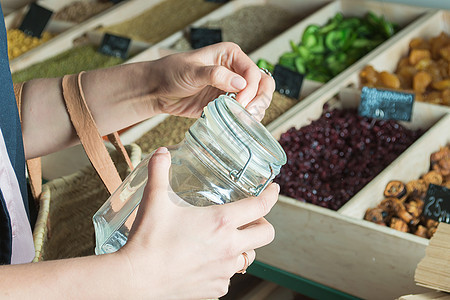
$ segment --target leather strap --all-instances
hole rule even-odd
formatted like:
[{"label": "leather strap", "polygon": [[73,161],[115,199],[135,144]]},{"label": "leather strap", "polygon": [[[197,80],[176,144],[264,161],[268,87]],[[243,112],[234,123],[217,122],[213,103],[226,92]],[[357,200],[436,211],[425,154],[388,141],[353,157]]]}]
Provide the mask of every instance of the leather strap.
[{"label": "leather strap", "polygon": [[125,148],[120,139],[119,133],[118,132],[114,132],[114,133],[107,135],[109,141],[113,144],[115,148],[118,152],[123,160],[127,163],[127,164],[131,171],[132,170],[134,169],[134,166],[133,166],[130,158]]},{"label": "leather strap", "polygon": [[[27,170],[32,194],[33,197],[37,206],[40,204],[38,200],[42,191],[42,175],[41,160],[39,156],[38,158],[30,159],[26,161]],[[21,110],[22,106],[22,93],[25,82],[20,83],[14,83],[14,90],[20,121],[22,123],[22,114]]]},{"label": "leather strap", "polygon": [[98,131],[97,127],[90,111],[87,106],[81,86],[81,77],[84,72],[77,74],[64,76],[62,82],[63,94],[69,116],[79,138],[92,165],[98,174],[107,189],[110,193],[114,192],[122,182],[120,177]]}]

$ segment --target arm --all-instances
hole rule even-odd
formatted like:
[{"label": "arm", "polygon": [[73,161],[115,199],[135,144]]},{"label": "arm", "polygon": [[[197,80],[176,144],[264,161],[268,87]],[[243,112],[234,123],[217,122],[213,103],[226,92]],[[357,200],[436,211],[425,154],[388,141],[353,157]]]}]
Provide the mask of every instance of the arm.
[{"label": "arm", "polygon": [[251,264],[255,258],[254,250],[271,242],[274,237],[274,228],[263,218],[276,203],[279,187],[275,184],[270,185],[260,196],[245,199],[229,204],[205,207],[179,206],[171,200],[174,195],[169,192],[169,181],[170,155],[165,148],[161,148],[152,157],[149,164],[149,178],[140,207],[127,244],[117,252],[105,255],[0,267],[0,298],[24,299],[33,298],[58,299],[75,298],[106,298],[193,299],[217,298],[227,293],[230,278],[245,265],[241,252],[247,252]]},{"label": "arm", "polygon": [[[237,99],[261,120],[265,109],[269,106],[274,87],[273,79],[259,71],[257,67],[235,44],[221,43],[191,52],[172,55],[155,61],[121,65],[116,67],[86,72],[82,78],[82,85],[86,100],[102,136],[139,122],[160,113],[165,113],[189,117],[198,117],[206,104],[225,91],[230,92],[239,92]],[[25,153],[27,159],[51,153],[75,144],[78,140],[69,120],[62,97],[61,78],[31,80],[25,84],[22,96],[22,119]]]}]

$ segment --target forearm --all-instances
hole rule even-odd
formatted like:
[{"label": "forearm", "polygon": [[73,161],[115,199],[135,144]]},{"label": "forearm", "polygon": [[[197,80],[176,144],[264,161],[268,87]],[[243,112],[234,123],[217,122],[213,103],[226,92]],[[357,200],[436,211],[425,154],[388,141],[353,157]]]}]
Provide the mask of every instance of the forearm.
[{"label": "forearm", "polygon": [[[135,278],[130,278],[131,270],[124,257],[114,254],[94,256],[61,260],[49,261],[19,265],[0,266],[0,298],[25,299],[119,299],[138,297],[142,297],[134,284]],[[159,289],[158,285],[152,283],[159,278],[146,278],[146,286],[149,290],[146,296],[151,297],[150,291],[155,292]]]},{"label": "forearm", "polygon": [[[82,86],[87,104],[99,129],[100,135],[105,135],[139,122],[155,114],[154,105],[155,100],[154,91],[157,87],[156,80],[152,80],[151,62],[148,62],[86,72],[82,77]],[[64,103],[61,84],[62,78],[34,79],[25,84],[22,95],[22,125],[26,158],[30,158],[44,155],[78,143],[78,139],[69,119]]]}]

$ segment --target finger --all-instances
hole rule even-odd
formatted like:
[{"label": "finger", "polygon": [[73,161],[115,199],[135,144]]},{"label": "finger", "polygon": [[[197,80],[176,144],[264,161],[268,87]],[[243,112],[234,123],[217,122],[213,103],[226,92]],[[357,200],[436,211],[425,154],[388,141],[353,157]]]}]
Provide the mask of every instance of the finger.
[{"label": "finger", "polygon": [[[262,76],[262,74],[254,62],[242,51],[238,45],[228,42],[218,43],[204,48],[194,54],[204,65],[220,65],[225,67],[228,69],[233,71],[243,77],[247,83],[246,87],[240,91],[236,98],[244,107],[255,97],[258,90],[259,82]],[[213,56],[210,55],[214,52]]]},{"label": "finger", "polygon": [[258,219],[249,223],[239,227],[238,229],[241,230],[248,228],[252,226],[260,224],[266,220],[263,218],[259,218],[261,219]]},{"label": "finger", "polygon": [[275,204],[278,198],[279,189],[279,185],[275,183],[271,183],[258,197],[252,197],[219,206],[211,206],[210,209],[219,210],[219,214],[223,215],[225,219],[231,220],[230,221],[235,228],[245,225],[262,217],[269,213],[271,209]]},{"label": "finger", "polygon": [[205,86],[210,85],[219,89],[223,91],[230,92],[238,92],[245,88],[248,82],[241,76],[237,74],[223,66],[216,66],[204,66],[199,68],[197,72],[197,79],[199,86]]},{"label": "finger", "polygon": [[248,104],[246,108],[257,120],[261,121],[264,116],[265,111],[270,105],[275,88],[275,83],[274,79],[266,74],[262,74],[262,76],[256,97]]},{"label": "finger", "polygon": [[254,250],[249,250],[245,251],[246,254],[244,254],[244,252],[241,254],[237,257],[236,266],[236,273],[238,273],[245,274],[246,270],[254,261],[256,257],[256,254]]},{"label": "finger", "polygon": [[170,154],[167,148],[161,147],[155,151],[150,160],[148,166],[148,181],[147,185],[150,191],[162,190],[166,192],[168,191],[169,181],[169,170],[171,163]]},{"label": "finger", "polygon": [[248,226],[244,229],[240,230],[235,241],[241,247],[241,251],[245,251],[247,249],[256,249],[264,246],[272,242],[275,236],[275,231],[273,225],[268,222],[265,218],[260,218],[257,222],[253,222],[252,225]]}]

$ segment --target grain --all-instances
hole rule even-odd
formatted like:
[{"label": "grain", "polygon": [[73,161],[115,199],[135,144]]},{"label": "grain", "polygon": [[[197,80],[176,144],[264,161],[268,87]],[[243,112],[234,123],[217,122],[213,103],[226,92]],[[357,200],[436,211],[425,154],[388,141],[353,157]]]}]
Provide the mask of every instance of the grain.
[{"label": "grain", "polygon": [[101,12],[115,5],[111,2],[104,2],[82,1],[75,1],[65,6],[54,14],[54,19],[57,20],[78,23],[80,23]]},{"label": "grain", "polygon": [[121,36],[126,36],[132,39],[152,43],[158,42],[176,32],[220,6],[221,4],[209,2],[202,0],[165,0],[150,9],[131,19],[99,30]]},{"label": "grain", "polygon": [[[222,29],[222,35],[223,41],[233,42],[239,45],[244,52],[249,53],[256,49],[281,33],[285,30],[293,25],[298,21],[298,17],[290,12],[273,5],[247,6],[224,18],[219,20],[214,20],[206,22],[202,27],[209,28],[218,28]],[[190,50],[191,46],[187,37],[183,37],[173,45],[173,49],[180,51]]]},{"label": "grain", "polygon": [[53,36],[50,32],[43,32],[40,38],[30,36],[18,29],[8,29],[7,32],[8,54],[10,60],[11,60],[34,48],[51,39]]},{"label": "grain", "polygon": [[88,45],[77,47],[44,61],[31,66],[25,69],[12,74],[13,82],[21,82],[37,78],[44,78],[61,77],[67,74],[77,73],[83,71],[113,66],[123,62],[124,61],[120,58],[109,56],[97,52],[96,47]]}]

